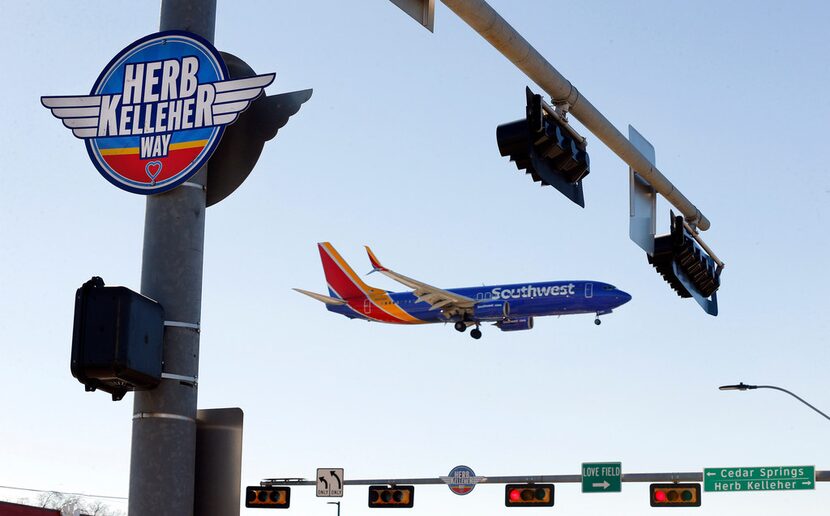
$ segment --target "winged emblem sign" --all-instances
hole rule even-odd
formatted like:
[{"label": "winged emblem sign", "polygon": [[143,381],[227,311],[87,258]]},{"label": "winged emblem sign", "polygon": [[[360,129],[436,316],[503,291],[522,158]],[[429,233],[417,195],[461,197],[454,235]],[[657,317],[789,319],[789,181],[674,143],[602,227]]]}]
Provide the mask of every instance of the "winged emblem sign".
[{"label": "winged emblem sign", "polygon": [[131,44],[110,61],[96,81],[89,95],[40,97],[42,104],[76,136],[84,141],[91,160],[101,174],[115,186],[134,193],[155,194],[174,188],[185,182],[205,164],[218,145],[226,126],[232,123],[274,80],[274,73],[231,80],[222,57],[212,44],[198,35],[181,31],[167,31],[149,35]]}]

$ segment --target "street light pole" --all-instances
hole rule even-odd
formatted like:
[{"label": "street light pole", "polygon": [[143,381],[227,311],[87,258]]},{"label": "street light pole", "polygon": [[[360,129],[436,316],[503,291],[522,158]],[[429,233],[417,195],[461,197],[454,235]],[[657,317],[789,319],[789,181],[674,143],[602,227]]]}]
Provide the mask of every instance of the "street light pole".
[{"label": "street light pole", "polygon": [[337,502],[327,502],[327,504],[336,504],[337,506],[337,516],[340,516],[340,501],[335,501]]},{"label": "street light pole", "polygon": [[726,385],[718,387],[721,390],[739,390],[741,391],[759,389],[764,388],[777,390],[788,394],[795,398],[815,411],[830,421],[830,416],[829,416],[797,395],[785,389],[776,386],[768,385],[749,385],[742,383],[735,385]]}]

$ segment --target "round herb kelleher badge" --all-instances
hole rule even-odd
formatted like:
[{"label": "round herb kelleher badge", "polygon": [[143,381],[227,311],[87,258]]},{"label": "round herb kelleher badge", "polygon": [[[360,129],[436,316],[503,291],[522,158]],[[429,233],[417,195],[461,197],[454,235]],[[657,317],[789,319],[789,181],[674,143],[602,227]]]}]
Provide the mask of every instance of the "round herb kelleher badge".
[{"label": "round herb kelleher badge", "polygon": [[101,73],[88,96],[42,96],[41,101],[77,137],[84,140],[91,160],[101,174],[115,186],[134,193],[153,194],[171,189],[183,183],[204,165],[218,145],[226,126],[234,122],[274,79],[274,74],[259,75],[230,81],[224,61],[211,43],[195,34],[179,31],[168,31],[149,35],[131,44],[114,57]]}]

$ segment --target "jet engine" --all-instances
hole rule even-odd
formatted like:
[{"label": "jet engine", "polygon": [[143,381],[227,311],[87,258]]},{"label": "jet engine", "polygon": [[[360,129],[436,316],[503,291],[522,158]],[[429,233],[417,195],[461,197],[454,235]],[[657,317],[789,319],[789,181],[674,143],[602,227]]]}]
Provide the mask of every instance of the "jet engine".
[{"label": "jet engine", "polygon": [[496,325],[503,331],[514,331],[529,330],[533,328],[533,317],[527,317],[525,318],[519,318],[511,320],[507,320],[499,321]]},{"label": "jet engine", "polygon": [[482,303],[476,304],[473,309],[473,317],[477,320],[488,320],[508,318],[510,311],[508,301],[489,301]]}]

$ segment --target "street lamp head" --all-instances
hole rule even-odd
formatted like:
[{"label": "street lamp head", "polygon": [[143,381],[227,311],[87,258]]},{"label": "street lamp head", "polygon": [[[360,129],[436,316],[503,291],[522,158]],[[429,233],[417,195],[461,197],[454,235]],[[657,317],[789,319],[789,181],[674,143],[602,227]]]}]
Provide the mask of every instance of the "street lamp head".
[{"label": "street lamp head", "polygon": [[744,391],[750,389],[755,389],[758,387],[754,385],[749,385],[742,383],[735,385],[724,385],[719,387],[719,390],[737,390]]}]

